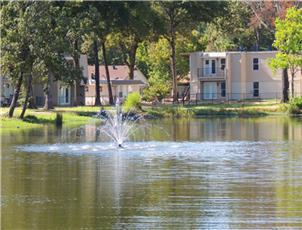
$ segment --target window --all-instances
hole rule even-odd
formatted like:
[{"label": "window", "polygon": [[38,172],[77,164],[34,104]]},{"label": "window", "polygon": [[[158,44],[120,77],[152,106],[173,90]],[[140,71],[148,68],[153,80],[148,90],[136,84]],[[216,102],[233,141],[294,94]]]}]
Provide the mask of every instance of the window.
[{"label": "window", "polygon": [[254,97],[258,97],[259,95],[259,82],[253,82],[253,95]]},{"label": "window", "polygon": [[257,58],[253,58],[253,70],[258,70],[259,68],[259,59]]},{"label": "window", "polygon": [[223,82],[221,84],[221,97],[225,97],[226,95],[226,84],[227,83]]},{"label": "window", "polygon": [[69,88],[66,88],[65,93],[65,103],[69,103]]},{"label": "window", "polygon": [[119,92],[119,97],[122,98],[123,96],[123,92]]},{"label": "window", "polygon": [[93,72],[91,75],[91,79],[94,80],[95,80],[95,74]]},{"label": "window", "polygon": [[100,86],[100,92],[102,92],[103,88],[102,90],[102,86]]},{"label": "window", "polygon": [[224,58],[222,58],[221,61],[221,69],[224,70],[225,68],[226,63],[226,59]]},{"label": "window", "polygon": [[85,91],[88,92],[89,90],[88,86],[85,86]]},{"label": "window", "polygon": [[215,74],[216,72],[216,64],[215,60],[212,60],[211,67],[212,74]]},{"label": "window", "polygon": [[211,71],[210,65],[210,61],[209,60],[205,60],[204,73],[205,76],[210,75]]}]

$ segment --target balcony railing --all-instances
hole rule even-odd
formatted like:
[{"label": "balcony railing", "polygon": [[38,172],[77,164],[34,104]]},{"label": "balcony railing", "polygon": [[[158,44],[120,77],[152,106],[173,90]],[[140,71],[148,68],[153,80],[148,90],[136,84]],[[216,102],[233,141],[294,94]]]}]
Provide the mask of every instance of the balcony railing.
[{"label": "balcony railing", "polygon": [[204,67],[202,68],[198,68],[198,77],[201,78],[224,78],[225,76],[225,69],[220,68]]}]

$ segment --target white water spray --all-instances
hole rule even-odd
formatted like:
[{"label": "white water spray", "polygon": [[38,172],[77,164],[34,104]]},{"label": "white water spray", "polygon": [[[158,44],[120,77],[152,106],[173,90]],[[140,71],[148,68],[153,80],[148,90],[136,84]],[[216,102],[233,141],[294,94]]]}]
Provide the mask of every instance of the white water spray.
[{"label": "white water spray", "polygon": [[135,115],[134,117],[130,116],[130,112],[129,112],[124,116],[119,98],[118,100],[117,98],[114,111],[108,112],[106,113],[107,115],[105,123],[100,129],[100,132],[103,133],[112,139],[118,146],[119,147],[123,147],[123,144],[136,129],[135,124],[143,117],[141,116]]}]

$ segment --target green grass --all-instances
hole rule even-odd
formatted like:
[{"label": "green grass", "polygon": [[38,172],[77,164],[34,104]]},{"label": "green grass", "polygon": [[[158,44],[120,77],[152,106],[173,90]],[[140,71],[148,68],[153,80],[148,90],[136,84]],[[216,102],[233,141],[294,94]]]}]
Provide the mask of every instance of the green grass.
[{"label": "green grass", "polygon": [[218,115],[229,116],[261,116],[273,114],[285,114],[288,108],[284,105],[270,100],[271,101],[257,102],[248,102],[248,101],[237,103],[226,103],[212,104],[192,105],[180,106],[172,105],[168,105],[156,107],[144,107],[148,115],[156,117],[181,117],[204,116],[214,116]]},{"label": "green grass", "polygon": [[91,117],[92,113],[94,114],[100,109],[95,107],[87,107],[88,109],[87,113],[85,113],[84,107],[64,108],[60,107],[50,111],[45,111],[41,109],[29,109],[26,111],[26,115],[23,120],[18,118],[21,112],[21,108],[16,108],[13,118],[8,118],[7,114],[8,112],[8,108],[1,108],[0,112],[1,116],[1,121],[0,125],[1,129],[1,132],[16,131],[23,129],[39,128],[46,124],[51,124],[55,125],[56,113],[58,112],[63,115],[63,126],[72,126],[81,125],[86,123],[93,118]]}]

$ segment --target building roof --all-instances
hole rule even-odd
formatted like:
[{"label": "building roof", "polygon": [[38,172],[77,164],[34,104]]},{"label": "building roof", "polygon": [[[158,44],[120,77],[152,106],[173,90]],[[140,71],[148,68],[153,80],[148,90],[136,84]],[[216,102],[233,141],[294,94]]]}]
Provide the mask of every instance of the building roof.
[{"label": "building roof", "polygon": [[189,55],[195,53],[205,54],[215,56],[223,56],[229,53],[233,53],[237,54],[246,53],[261,54],[270,53],[276,53],[279,51],[274,51],[275,50],[271,51],[230,51],[220,52],[216,52],[212,51],[214,52],[209,51],[209,52],[202,51],[198,51],[186,53],[181,54],[184,55],[182,56]]},{"label": "building roof", "polygon": [[[112,80],[127,80],[128,78],[128,73],[129,71],[128,66],[124,65],[109,65],[108,67],[111,81]],[[99,66],[100,80],[106,80],[106,73],[104,64]],[[91,76],[95,74],[95,66],[93,65],[89,65],[88,68],[88,79],[91,79]],[[137,71],[136,69],[134,72]]]},{"label": "building roof", "polygon": [[[145,83],[143,81],[139,80],[111,80],[111,84],[114,85],[145,85]],[[100,84],[107,84],[107,80],[100,80]]]}]

